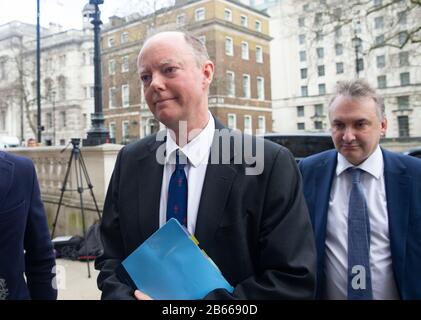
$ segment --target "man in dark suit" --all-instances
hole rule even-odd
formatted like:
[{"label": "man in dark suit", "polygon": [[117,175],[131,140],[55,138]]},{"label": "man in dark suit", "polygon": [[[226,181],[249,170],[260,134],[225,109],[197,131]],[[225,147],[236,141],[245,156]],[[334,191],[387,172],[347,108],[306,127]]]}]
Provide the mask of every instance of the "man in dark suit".
[{"label": "man in dark suit", "polygon": [[[193,36],[180,32],[165,32],[155,35],[146,41],[138,57],[139,76],[144,86],[145,97],[153,114],[167,129],[123,148],[119,153],[106,198],[101,228],[104,252],[96,261],[96,266],[100,271],[98,283],[103,299],[148,299],[149,297],[139,291],[134,292],[116,276],[115,270],[126,257],[141,244],[173,214],[196,236],[201,246],[217,265],[226,279],[234,288],[232,295],[223,289],[217,289],[208,293],[203,299],[313,299],[315,284],[315,252],[314,241],[305,201],[302,193],[299,171],[291,154],[284,148],[264,140],[249,137],[248,141],[259,151],[253,165],[251,157],[243,152],[247,138],[240,134],[233,134],[231,141],[241,139],[240,143],[230,145],[228,150],[222,148],[220,130],[224,127],[208,112],[208,89],[213,77],[214,67],[203,44]],[[180,158],[186,159],[179,173],[180,186],[187,177],[188,195],[184,206],[170,207],[174,194],[168,191],[172,184],[172,177],[180,166]],[[187,204],[184,217],[177,216]]]},{"label": "man in dark suit", "polygon": [[[327,151],[307,158],[300,162],[299,166],[303,176],[304,192],[308,205],[315,234],[318,257],[318,279],[317,298],[331,299],[421,299],[421,160],[383,150],[379,145],[380,137],[386,133],[387,123],[384,113],[384,105],[374,90],[364,81],[358,80],[339,83],[336,94],[329,105],[329,117],[331,125],[332,137],[336,150]],[[364,204],[360,209],[366,213],[366,218],[361,218],[354,224],[352,218],[358,197]],[[369,267],[361,274],[363,262],[356,266],[351,267],[351,262],[364,256]],[[359,170],[359,181],[352,179],[355,170]],[[367,246],[359,240],[366,237]],[[360,198],[357,194],[357,188],[361,188]],[[353,238],[354,234],[358,234],[358,238]]]},{"label": "man in dark suit", "polygon": [[0,288],[0,299],[57,299],[57,291],[53,280],[54,276],[55,258],[43,205],[41,199],[35,170],[31,160],[0,151]]}]

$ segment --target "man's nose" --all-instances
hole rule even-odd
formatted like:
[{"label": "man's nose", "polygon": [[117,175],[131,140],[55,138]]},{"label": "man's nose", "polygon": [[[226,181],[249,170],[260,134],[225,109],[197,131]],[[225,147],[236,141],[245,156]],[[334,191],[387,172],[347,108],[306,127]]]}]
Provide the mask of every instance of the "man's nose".
[{"label": "man's nose", "polygon": [[156,90],[163,90],[165,87],[165,81],[164,77],[163,77],[158,73],[156,73],[152,75],[151,87]]},{"label": "man's nose", "polygon": [[355,135],[353,129],[351,127],[347,127],[344,132],[342,137],[343,141],[347,142],[348,143],[353,141],[354,139],[355,141]]}]

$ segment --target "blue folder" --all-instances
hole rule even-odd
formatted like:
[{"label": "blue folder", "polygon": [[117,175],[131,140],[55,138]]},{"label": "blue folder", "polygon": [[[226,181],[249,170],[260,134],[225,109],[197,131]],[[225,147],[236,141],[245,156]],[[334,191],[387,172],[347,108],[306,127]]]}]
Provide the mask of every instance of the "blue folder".
[{"label": "blue folder", "polygon": [[220,271],[210,258],[199,247],[197,241],[176,219],[172,218],[163,226],[159,229],[125,259],[117,271],[117,275],[125,282],[147,294],[153,299],[168,300],[176,300],[201,299],[214,289],[223,288],[232,294],[233,288],[225,279]]}]

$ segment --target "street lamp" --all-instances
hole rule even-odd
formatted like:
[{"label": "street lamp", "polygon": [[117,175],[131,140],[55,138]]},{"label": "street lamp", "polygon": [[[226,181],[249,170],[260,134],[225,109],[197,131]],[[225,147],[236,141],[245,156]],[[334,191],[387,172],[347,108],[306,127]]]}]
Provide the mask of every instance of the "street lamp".
[{"label": "street lamp", "polygon": [[364,69],[363,64],[363,60],[361,59],[360,61],[359,56],[359,52],[360,52],[362,48],[361,46],[362,40],[357,36],[356,31],[353,38],[352,37],[352,41],[355,51],[355,64],[356,78],[359,78],[359,72]]},{"label": "street lamp", "polygon": [[52,113],[53,135],[53,146],[57,145],[56,144],[56,128],[55,111],[55,103],[56,91],[52,91],[51,96],[52,94]]},{"label": "street lamp", "polygon": [[102,23],[100,19],[100,11],[97,5],[103,4],[105,0],[89,0],[89,4],[85,5],[85,9],[92,10],[88,17],[92,17],[92,23],[94,27],[94,72],[95,76],[94,83],[94,96],[95,112],[91,116],[91,129],[88,131],[87,138],[83,143],[84,146],[93,146],[103,144],[109,141],[109,133],[104,124],[104,118],[102,110],[102,88],[101,69],[100,46],[100,26]]},{"label": "street lamp", "polygon": [[40,85],[41,87],[40,80],[40,0],[37,0],[37,17],[36,36],[37,40],[36,51],[36,58],[37,64],[36,62],[37,76],[37,139],[38,143],[41,143],[41,135],[43,128],[41,125],[41,92]]}]

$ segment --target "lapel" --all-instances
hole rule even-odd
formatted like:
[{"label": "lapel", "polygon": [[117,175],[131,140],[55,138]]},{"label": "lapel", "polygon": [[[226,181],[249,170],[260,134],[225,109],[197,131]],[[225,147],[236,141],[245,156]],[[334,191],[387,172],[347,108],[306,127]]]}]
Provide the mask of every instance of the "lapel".
[{"label": "lapel", "polygon": [[386,195],[387,206],[389,225],[389,234],[394,273],[399,286],[402,285],[405,267],[405,252],[410,206],[409,208],[411,192],[410,191],[411,177],[407,174],[406,167],[397,156],[392,153],[382,149],[384,161],[384,172]]},{"label": "lapel", "polygon": [[156,155],[157,149],[163,144],[165,145],[165,141],[158,141],[155,139],[156,135],[155,134],[149,143],[148,143],[146,152],[141,154],[138,159],[138,166],[134,169],[137,171],[139,192],[138,201],[138,221],[141,232],[144,238],[142,241],[146,239],[159,228],[159,216],[160,200],[162,180],[163,170],[164,165],[157,162]]},{"label": "lapel", "polygon": [[[229,154],[230,164],[210,164],[213,150],[220,150],[219,155],[219,162],[222,158],[220,138],[218,136],[216,131],[213,140],[201,195],[195,231],[195,235],[203,248],[211,248],[213,244],[214,235],[221,221],[226,203],[229,195],[232,184],[237,173],[232,162],[236,152],[232,143],[230,146]],[[215,118],[215,129],[219,130],[224,128],[222,124]]]},{"label": "lapel", "polygon": [[323,273],[324,266],[325,250],[326,230],[330,193],[337,162],[337,151],[332,150],[314,167],[315,173],[311,188],[314,192],[314,208],[309,211],[313,211],[312,222],[314,229],[317,252],[317,290],[316,295],[319,299],[322,297],[324,278],[324,271]]},{"label": "lapel", "polygon": [[10,190],[13,179],[14,165],[13,163],[4,159],[5,154],[4,152],[0,152],[0,210],[4,209],[2,206],[6,196]]}]

